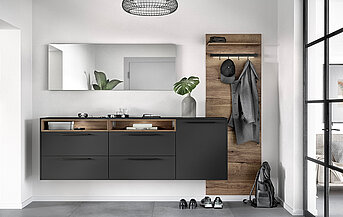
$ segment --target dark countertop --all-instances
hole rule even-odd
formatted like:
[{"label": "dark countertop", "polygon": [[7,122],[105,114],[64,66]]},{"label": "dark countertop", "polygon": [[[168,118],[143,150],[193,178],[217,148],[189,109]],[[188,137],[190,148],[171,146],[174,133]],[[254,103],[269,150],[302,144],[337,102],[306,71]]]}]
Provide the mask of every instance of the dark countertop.
[{"label": "dark countertop", "polygon": [[82,120],[93,119],[105,119],[112,120],[119,119],[117,120],[124,119],[201,119],[210,119],[214,120],[218,119],[219,120],[224,119],[228,119],[224,117],[156,117],[145,117],[147,118],[139,117],[119,118],[111,118],[98,116],[94,117],[83,118],[68,116],[66,117],[43,117],[39,119],[78,119]]}]

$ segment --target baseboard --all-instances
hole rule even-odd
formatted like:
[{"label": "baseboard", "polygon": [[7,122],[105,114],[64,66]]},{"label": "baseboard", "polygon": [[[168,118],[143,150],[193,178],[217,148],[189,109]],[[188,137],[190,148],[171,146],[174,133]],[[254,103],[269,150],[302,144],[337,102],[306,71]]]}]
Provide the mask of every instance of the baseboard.
[{"label": "baseboard", "polygon": [[23,207],[21,208],[24,208],[28,205],[33,202],[33,197],[29,197],[29,198],[22,202],[21,206]]},{"label": "baseboard", "polygon": [[[154,201],[178,201],[183,198],[187,200],[189,200],[193,198],[199,201],[205,196],[201,195],[203,196],[181,196],[183,197],[177,196],[68,196],[53,196],[39,195],[37,196],[33,196],[32,201],[100,201]],[[219,195],[223,201],[241,201],[244,199],[248,198],[248,196],[242,195],[234,195],[230,196],[226,195],[221,196]],[[214,199],[215,196],[210,196]]]},{"label": "baseboard", "polygon": [[294,209],[286,203],[280,198],[278,197],[277,199],[287,212],[288,211],[291,215],[296,216],[303,216],[304,213],[302,209]]}]

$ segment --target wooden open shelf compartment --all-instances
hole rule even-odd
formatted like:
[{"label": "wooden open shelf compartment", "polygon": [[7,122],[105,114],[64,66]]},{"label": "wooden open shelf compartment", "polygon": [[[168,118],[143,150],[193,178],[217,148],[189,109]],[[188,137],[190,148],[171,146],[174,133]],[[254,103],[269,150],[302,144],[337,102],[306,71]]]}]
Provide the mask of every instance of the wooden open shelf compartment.
[{"label": "wooden open shelf compartment", "polygon": [[[41,122],[41,131],[44,132],[75,132],[94,131],[100,131],[98,132],[108,131],[107,127],[108,125],[108,120],[90,119],[42,119]],[[81,128],[85,128],[85,130],[49,130],[48,125],[49,122],[74,122],[74,129]]]},{"label": "wooden open shelf compartment", "polygon": [[[158,132],[175,132],[176,130],[176,119],[112,119],[114,120],[109,120],[108,125],[108,127],[109,131],[116,132]],[[152,124],[153,127],[158,127],[158,130],[126,130],[126,127],[132,127],[133,125],[134,124]]]},{"label": "wooden open shelf compartment", "polygon": [[222,43],[216,42],[209,42],[208,41],[207,46],[225,46],[234,45],[238,45],[245,46],[243,45],[250,46],[260,46],[261,44],[262,43],[254,42],[220,42]]}]

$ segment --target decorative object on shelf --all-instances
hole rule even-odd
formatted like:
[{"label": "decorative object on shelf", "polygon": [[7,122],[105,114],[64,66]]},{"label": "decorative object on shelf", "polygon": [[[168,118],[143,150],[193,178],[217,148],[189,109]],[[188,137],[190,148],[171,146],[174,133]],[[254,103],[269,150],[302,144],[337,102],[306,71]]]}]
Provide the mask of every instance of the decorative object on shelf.
[{"label": "decorative object on shelf", "polygon": [[80,112],[79,114],[78,112],[78,117],[81,118],[88,118],[88,114],[84,112]]},{"label": "decorative object on shelf", "polygon": [[191,93],[196,87],[200,82],[198,77],[192,76],[188,78],[184,77],[180,81],[175,83],[174,86],[174,90],[177,94],[182,95],[189,94],[183,99],[182,104],[182,116],[185,117],[195,117],[196,115],[196,101],[191,95]]},{"label": "decorative object on shelf", "polygon": [[178,7],[178,3],[177,0],[123,0],[122,4],[122,8],[128,13],[135,15],[142,16],[162,16],[170,14],[176,11]]},{"label": "decorative object on shelf", "polygon": [[94,91],[95,90],[113,90],[118,84],[122,83],[122,81],[115,79],[111,80],[107,79],[106,74],[103,72],[94,71],[95,79],[96,77],[97,84],[93,84]]},{"label": "decorative object on shelf", "polygon": [[128,126],[127,128],[126,126],[126,130],[158,130],[158,127],[155,127],[151,124],[133,124],[132,127]]},{"label": "decorative object on shelf", "polygon": [[210,37],[210,39],[209,43],[225,43],[226,42],[226,38],[225,37],[213,36],[214,37]]},{"label": "decorative object on shelf", "polygon": [[127,108],[119,108],[119,110],[115,112],[115,117],[118,118],[127,118],[129,117],[129,113]]},{"label": "decorative object on shelf", "polygon": [[52,122],[48,122],[48,129],[51,130],[73,130],[74,126],[74,121],[50,121]]},{"label": "decorative object on shelf", "polygon": [[161,116],[160,115],[148,114],[144,114],[143,113],[142,118],[161,118]]}]

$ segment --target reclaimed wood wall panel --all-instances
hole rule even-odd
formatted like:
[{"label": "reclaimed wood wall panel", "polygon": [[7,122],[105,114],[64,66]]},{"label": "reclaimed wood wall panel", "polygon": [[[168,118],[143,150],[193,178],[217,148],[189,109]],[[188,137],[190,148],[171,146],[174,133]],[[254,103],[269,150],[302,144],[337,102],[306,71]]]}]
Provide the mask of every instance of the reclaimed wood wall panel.
[{"label": "reclaimed wood wall panel", "polygon": [[[231,101],[231,88],[229,84],[225,84],[220,81],[220,67],[222,63],[227,58],[216,58],[210,57],[210,53],[219,54],[224,54],[228,53],[233,54],[246,53],[251,54],[255,53],[259,56],[250,59],[254,65],[259,78],[257,86],[259,95],[260,111],[261,111],[261,34],[207,34],[206,39],[206,117],[230,117],[232,108]],[[228,133],[228,180],[222,181],[214,181],[208,180],[206,183],[206,194],[211,195],[248,195],[255,179],[256,174],[261,164],[261,143],[257,144],[253,142],[237,145],[234,131],[229,126]],[[236,79],[240,75],[248,58],[230,58],[234,61],[236,69]],[[208,43],[211,36],[221,36],[226,38],[227,43]]]}]

